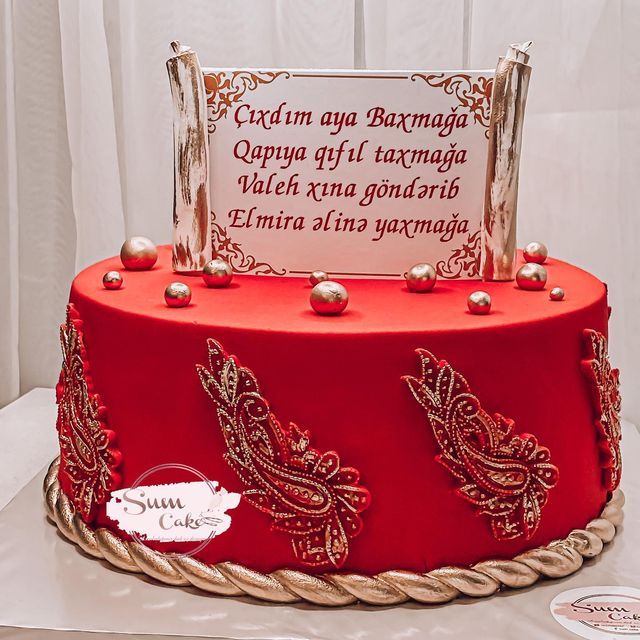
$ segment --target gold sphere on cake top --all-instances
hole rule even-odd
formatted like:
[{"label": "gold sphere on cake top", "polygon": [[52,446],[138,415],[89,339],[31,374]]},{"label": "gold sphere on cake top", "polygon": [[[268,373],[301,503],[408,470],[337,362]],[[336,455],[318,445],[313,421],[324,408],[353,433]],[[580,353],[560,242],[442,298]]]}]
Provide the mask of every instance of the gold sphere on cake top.
[{"label": "gold sphere on cake top", "polygon": [[149,270],[154,266],[157,260],[158,256],[157,250],[154,244],[150,239],[140,236],[133,236],[125,241],[121,247],[120,256],[121,262],[126,269],[133,271]]},{"label": "gold sphere on cake top", "polygon": [[470,313],[476,315],[486,315],[490,313],[492,301],[489,293],[479,290],[480,291],[475,291],[470,294],[467,299],[467,305]]},{"label": "gold sphere on cake top", "polygon": [[309,281],[313,287],[321,282],[329,280],[329,275],[325,271],[319,270],[314,270],[309,277]]},{"label": "gold sphere on cake top", "polygon": [[347,306],[349,298],[347,290],[342,284],[333,281],[327,280],[318,283],[313,288],[310,295],[310,303],[313,310],[320,315],[337,315],[343,312]]},{"label": "gold sphere on cake top", "polygon": [[565,295],[564,289],[560,287],[553,287],[550,292],[549,296],[551,301],[561,301],[564,299]]},{"label": "gold sphere on cake top", "polygon": [[548,251],[546,246],[542,243],[535,241],[527,244],[523,252],[523,256],[526,262],[529,263],[543,264],[546,260],[548,256]]},{"label": "gold sphere on cake top", "polygon": [[190,304],[191,300],[191,290],[189,286],[181,282],[172,282],[165,288],[164,296],[167,306],[174,308],[184,307]]},{"label": "gold sphere on cake top", "polygon": [[427,263],[420,263],[412,266],[404,275],[408,289],[412,292],[419,293],[429,292],[434,288],[437,278],[437,273],[435,268],[431,265]]},{"label": "gold sphere on cake top", "polygon": [[110,290],[115,290],[120,289],[123,283],[123,279],[120,273],[115,270],[111,270],[113,271],[106,272],[103,277],[102,280],[104,288]]},{"label": "gold sphere on cake top", "polygon": [[224,260],[220,258],[215,258],[207,263],[204,267],[202,273],[202,277],[207,287],[214,288],[220,288],[228,286],[232,280],[233,276],[233,271],[230,265]]},{"label": "gold sphere on cake top", "polygon": [[519,268],[516,274],[516,282],[518,287],[524,290],[533,291],[538,291],[544,289],[547,281],[547,271],[542,265],[535,263],[528,263]]}]

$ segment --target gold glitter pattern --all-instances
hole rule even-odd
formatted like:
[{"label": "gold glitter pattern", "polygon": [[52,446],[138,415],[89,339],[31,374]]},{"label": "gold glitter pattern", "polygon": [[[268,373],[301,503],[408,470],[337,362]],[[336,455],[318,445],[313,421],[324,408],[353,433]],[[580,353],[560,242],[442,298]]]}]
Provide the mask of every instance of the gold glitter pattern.
[{"label": "gold glitter pattern", "polygon": [[226,460],[246,486],[242,496],[256,508],[272,517],[272,529],[291,535],[294,554],[304,565],[341,567],[349,554],[349,541],[361,532],[363,524],[359,514],[370,505],[370,492],[359,484],[359,471],[350,467],[341,467],[338,454],[333,451],[322,453],[310,446],[310,435],[292,423],[286,428],[279,423],[259,389],[253,373],[240,365],[234,356],[227,355],[219,343],[210,339],[208,343],[209,369],[197,364],[197,370],[204,388],[216,405],[218,419],[227,447]]},{"label": "gold glitter pattern", "polygon": [[56,389],[58,407],[57,426],[61,456],[60,473],[68,478],[71,489],[71,498],[76,509],[87,523],[93,520],[97,505],[107,502],[110,491],[119,485],[120,477],[115,470],[120,463],[121,455],[114,447],[115,433],[107,428],[106,411],[97,394],[93,393],[87,357],[82,334],[82,323],[73,303],[67,306],[66,323],[61,326],[60,337],[63,358],[61,372]]},{"label": "gold glitter pattern", "polygon": [[594,420],[599,437],[599,447],[602,454],[603,479],[606,489],[613,492],[619,485],[622,471],[620,444],[622,435],[620,418],[621,402],[621,396],[619,390],[619,369],[612,368],[608,355],[608,347],[606,338],[602,333],[589,329],[584,329],[584,338],[588,357],[582,361],[583,371],[590,382],[591,395],[596,415]]},{"label": "gold glitter pattern", "polygon": [[493,417],[483,410],[477,397],[472,394],[466,380],[445,361],[439,361],[427,350],[416,350],[420,360],[421,378],[404,377],[414,397],[425,411],[440,451],[436,460],[446,467],[459,482],[458,495],[477,507],[478,513],[489,518],[493,535],[500,540],[523,537],[528,540],[536,531],[540,523],[542,509],[547,501],[549,491],[558,482],[558,469],[551,463],[549,450],[537,444],[536,438],[529,434],[514,434],[514,422],[498,414]]}]

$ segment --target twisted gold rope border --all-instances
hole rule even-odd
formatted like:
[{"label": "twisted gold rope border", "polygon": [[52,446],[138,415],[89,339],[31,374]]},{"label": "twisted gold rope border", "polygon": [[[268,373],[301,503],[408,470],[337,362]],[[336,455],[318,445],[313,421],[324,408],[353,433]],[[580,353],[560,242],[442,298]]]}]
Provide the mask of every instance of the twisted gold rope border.
[{"label": "twisted gold rope border", "polygon": [[491,560],[478,563],[469,568],[445,567],[424,573],[401,570],[388,571],[372,576],[351,573],[311,575],[299,571],[284,569],[265,574],[231,562],[208,565],[190,557],[169,557],[134,541],[126,541],[104,528],[93,530],[77,515],[71,502],[60,489],[57,478],[59,463],[58,458],[51,463],[45,478],[43,488],[48,516],[66,538],[78,545],[89,555],[106,560],[120,569],[145,574],[166,584],[178,586],[193,586],[213,594],[228,596],[247,596],[278,603],[306,602],[326,606],[344,606],[360,601],[373,605],[395,605],[411,600],[427,604],[442,604],[463,595],[474,597],[487,597],[504,588],[519,588],[531,586],[540,578],[561,578],[577,572],[584,560],[601,554],[604,544],[611,541],[623,519],[624,495],[620,489],[615,492],[598,518],[588,523],[585,529],[575,529],[565,538],[523,553],[510,560]]}]

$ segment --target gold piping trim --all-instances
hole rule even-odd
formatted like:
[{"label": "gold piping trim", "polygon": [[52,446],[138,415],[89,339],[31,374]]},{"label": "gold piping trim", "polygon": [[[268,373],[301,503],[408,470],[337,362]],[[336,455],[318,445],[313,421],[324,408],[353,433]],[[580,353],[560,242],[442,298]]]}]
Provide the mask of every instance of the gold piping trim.
[{"label": "gold piping trim", "polygon": [[122,570],[145,574],[163,583],[178,586],[193,586],[213,594],[227,596],[247,596],[278,603],[304,602],[326,606],[345,606],[359,601],[373,605],[390,606],[413,600],[425,604],[442,604],[463,595],[473,597],[487,597],[504,588],[529,587],[541,578],[561,578],[577,572],[584,560],[601,554],[604,545],[612,540],[623,519],[624,494],[619,489],[615,491],[599,517],[589,522],[584,529],[575,529],[565,538],[520,554],[512,560],[490,560],[478,563],[469,568],[445,567],[422,573],[401,570],[387,571],[373,576],[351,573],[312,575],[296,570],[284,569],[265,574],[231,562],[208,565],[190,557],[170,557],[133,541],[126,541],[104,528],[93,530],[76,513],[71,501],[60,489],[58,478],[59,458],[51,463],[44,481],[43,489],[48,517],[65,537],[93,557],[102,558]]}]

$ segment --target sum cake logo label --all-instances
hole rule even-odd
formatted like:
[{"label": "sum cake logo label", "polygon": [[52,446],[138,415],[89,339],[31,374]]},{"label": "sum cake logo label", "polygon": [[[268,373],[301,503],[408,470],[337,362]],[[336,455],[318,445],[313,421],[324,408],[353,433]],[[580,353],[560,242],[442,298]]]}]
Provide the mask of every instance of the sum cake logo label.
[{"label": "sum cake logo label", "polygon": [[640,638],[640,589],[616,586],[594,586],[563,591],[554,598],[550,606],[551,612],[556,621],[574,634],[587,639],[614,640],[629,637]]},{"label": "sum cake logo label", "polygon": [[[164,464],[152,468],[140,476],[132,486],[113,491],[106,507],[107,516],[137,541],[143,544],[148,541],[167,542],[200,542],[196,547],[174,554],[178,556],[191,555],[199,551],[213,539],[227,531],[231,525],[231,516],[227,511],[234,509],[239,505],[241,494],[226,491],[217,481],[209,479],[194,468],[180,464]],[[198,479],[173,482],[159,482],[167,476],[167,471],[171,471],[171,477],[188,478],[194,476]]]}]

